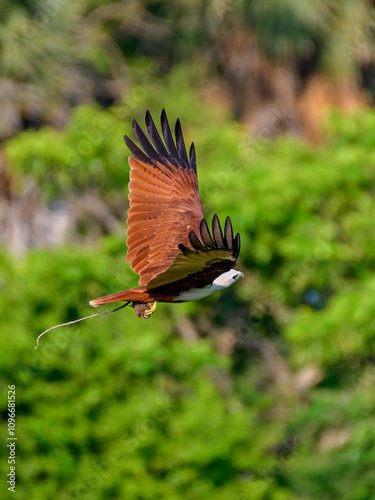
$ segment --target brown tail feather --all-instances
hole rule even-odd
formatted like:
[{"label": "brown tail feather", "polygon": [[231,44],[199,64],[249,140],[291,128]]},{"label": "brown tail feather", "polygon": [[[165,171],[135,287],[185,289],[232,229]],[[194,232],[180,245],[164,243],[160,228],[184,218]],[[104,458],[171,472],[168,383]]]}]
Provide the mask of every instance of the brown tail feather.
[{"label": "brown tail feather", "polygon": [[111,294],[92,300],[88,303],[92,306],[95,307],[108,303],[119,301],[125,301],[147,303],[155,301],[149,294],[145,287],[138,287],[131,289]]}]

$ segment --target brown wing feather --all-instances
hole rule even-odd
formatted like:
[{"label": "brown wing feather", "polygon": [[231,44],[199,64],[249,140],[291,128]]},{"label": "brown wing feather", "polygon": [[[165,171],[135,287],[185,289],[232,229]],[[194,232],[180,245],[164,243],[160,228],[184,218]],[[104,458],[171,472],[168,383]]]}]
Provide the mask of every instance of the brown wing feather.
[{"label": "brown wing feather", "polygon": [[127,136],[125,140],[135,157],[128,158],[131,169],[129,187],[129,196],[130,206],[127,222],[128,226],[127,239],[128,252],[126,261],[131,263],[132,269],[140,275],[139,285],[145,285],[153,278],[166,270],[181,251],[178,244],[189,245],[189,231],[199,232],[200,223],[204,216],[202,203],[199,194],[198,183],[195,168],[195,155],[191,155],[188,161],[180,125],[176,126],[177,140],[177,148],[171,145],[171,133],[166,115],[163,109],[162,118],[162,126],[163,134],[167,139],[168,150],[163,148],[150,114],[146,113],[146,124],[156,150],[145,136],[137,123],[133,121],[133,127],[140,143],[146,154],[141,151]]}]

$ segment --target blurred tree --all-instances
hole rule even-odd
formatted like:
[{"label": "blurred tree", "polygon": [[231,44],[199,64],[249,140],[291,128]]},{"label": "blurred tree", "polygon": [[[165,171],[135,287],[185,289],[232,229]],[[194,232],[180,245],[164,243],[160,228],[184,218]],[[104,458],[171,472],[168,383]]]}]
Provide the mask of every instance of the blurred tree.
[{"label": "blurred tree", "polygon": [[45,122],[59,128],[65,123],[70,107],[93,97],[105,104],[112,102],[115,97],[120,95],[124,85],[124,62],[116,46],[99,25],[83,18],[89,6],[87,1],[43,2],[36,3],[30,2],[5,0],[0,7],[0,139],[13,135],[19,130],[30,126],[38,128]]},{"label": "blurred tree", "polygon": [[[75,2],[68,0],[62,9],[59,3],[2,3],[2,27],[0,35],[3,117],[9,117],[3,124],[3,130],[11,131],[22,125],[39,124],[44,121],[57,125],[64,122],[68,105],[74,105],[92,96],[106,106],[121,96],[126,78],[132,78],[126,70],[128,63],[144,57],[152,60],[161,73],[168,73],[177,65],[184,63],[198,68],[204,78],[203,84],[216,98],[228,103],[237,118],[254,124],[257,133],[263,133],[271,121],[278,123],[274,135],[286,129],[298,133],[304,132],[313,140],[319,139],[319,124],[323,111],[332,104],[344,108],[352,108],[367,102],[368,96],[374,94],[374,40],[375,12],[369,0],[293,1],[289,0],[264,2],[257,0],[168,1],[162,0],[103,1],[85,0]],[[294,117],[284,124],[288,116]]]},{"label": "blurred tree", "polygon": [[[125,57],[147,56],[153,59],[164,72],[170,72],[175,65],[188,62],[193,66],[202,68],[206,81],[203,85],[215,93],[216,98],[228,102],[237,118],[254,124],[256,133],[268,134],[269,124],[276,123],[271,136],[287,130],[297,133],[303,133],[313,140],[319,140],[319,123],[325,110],[332,105],[347,109],[366,104],[375,87],[373,76],[374,60],[375,11],[369,0],[324,1],[312,2],[308,0],[297,2],[291,0],[264,2],[257,0],[176,1],[138,0],[133,2],[131,23],[122,2],[101,7],[97,12],[105,26],[111,31]],[[219,87],[212,85],[215,80],[219,83]]]},{"label": "blurred tree", "polygon": [[[307,0],[296,2],[290,0],[263,2],[256,0],[240,1],[241,8],[228,11],[222,35],[220,61],[225,75],[231,86],[238,117],[254,123],[259,134],[278,116],[282,127],[283,118],[291,114],[294,118],[286,128],[294,132],[302,130],[311,140],[318,140],[321,119],[324,111],[333,105],[346,109],[366,104],[367,98],[362,89],[371,86],[370,82],[361,78],[361,72],[374,65],[375,58],[374,43],[375,12],[368,0],[327,1],[311,2]],[[243,17],[238,16],[242,9]]]}]

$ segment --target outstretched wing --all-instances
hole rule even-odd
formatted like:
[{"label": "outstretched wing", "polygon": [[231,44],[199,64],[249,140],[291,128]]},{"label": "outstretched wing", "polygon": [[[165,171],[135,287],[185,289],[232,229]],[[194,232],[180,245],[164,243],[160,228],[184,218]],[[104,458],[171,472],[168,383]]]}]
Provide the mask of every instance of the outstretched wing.
[{"label": "outstretched wing", "polygon": [[180,252],[175,258],[167,270],[158,275],[148,283],[147,289],[152,289],[191,277],[197,276],[198,281],[197,288],[200,288],[205,282],[210,283],[218,276],[234,267],[240,251],[240,236],[238,232],[234,239],[231,222],[229,217],[227,217],[223,235],[217,215],[215,213],[212,223],[212,237],[208,228],[206,221],[202,218],[199,228],[200,239],[192,230],[188,235],[190,245],[194,250],[183,244],[179,244]]},{"label": "outstretched wing", "polygon": [[175,130],[176,144],[173,138],[165,111],[163,110],[161,116],[161,124],[164,144],[148,111],[146,115],[146,126],[151,142],[143,132],[137,122],[133,120],[133,129],[143,151],[135,145],[129,137],[125,136],[125,142],[134,156],[129,158],[130,171],[129,194],[130,207],[127,222],[128,227],[127,240],[128,251],[126,261],[131,263],[132,269],[140,276],[139,285],[146,285],[154,278],[164,272],[181,252],[179,245],[190,245],[189,231],[198,232],[204,215],[202,203],[199,195],[194,144],[191,145],[188,158],[179,119],[177,120]]}]

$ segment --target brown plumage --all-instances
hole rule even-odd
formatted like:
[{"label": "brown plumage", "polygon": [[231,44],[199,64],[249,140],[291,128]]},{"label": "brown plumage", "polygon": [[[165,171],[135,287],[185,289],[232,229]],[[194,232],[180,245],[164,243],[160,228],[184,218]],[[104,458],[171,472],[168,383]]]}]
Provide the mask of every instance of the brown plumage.
[{"label": "brown plumage", "polygon": [[[139,287],[101,297],[90,302],[94,306],[117,301],[127,301],[133,306],[140,317],[149,317],[156,307],[149,305],[155,302],[177,302],[196,299],[195,295],[207,295],[203,288],[208,289],[216,278],[234,267],[240,250],[240,238],[238,233],[234,239],[230,218],[227,217],[223,234],[216,214],[212,222],[212,237],[205,220],[202,203],[200,198],[197,178],[195,149],[192,143],[188,157],[180,124],[177,119],[175,130],[176,143],[173,138],[165,111],[161,115],[161,125],[163,141],[148,111],[146,115],[146,128],[151,141],[147,138],[137,122],[133,120],[134,132],[143,151],[126,135],[125,141],[133,155],[129,160],[130,169],[128,226],[127,237],[128,252],[126,260],[140,277]],[[243,274],[234,272],[234,279]]]}]

